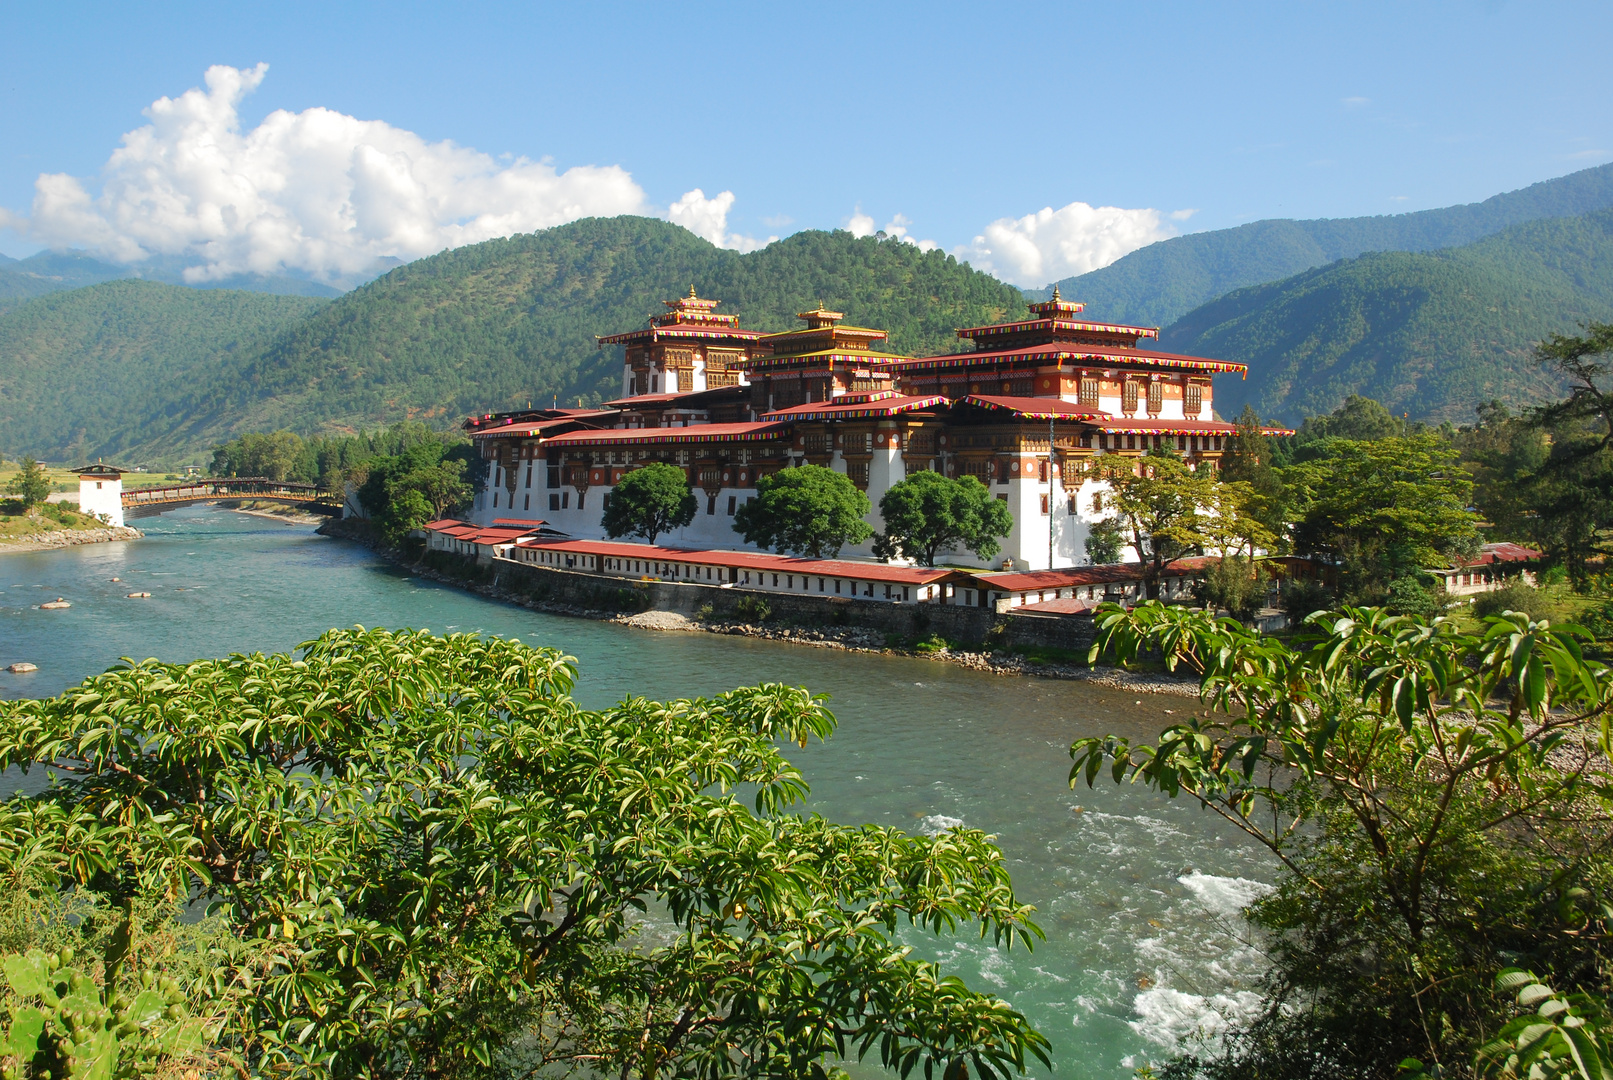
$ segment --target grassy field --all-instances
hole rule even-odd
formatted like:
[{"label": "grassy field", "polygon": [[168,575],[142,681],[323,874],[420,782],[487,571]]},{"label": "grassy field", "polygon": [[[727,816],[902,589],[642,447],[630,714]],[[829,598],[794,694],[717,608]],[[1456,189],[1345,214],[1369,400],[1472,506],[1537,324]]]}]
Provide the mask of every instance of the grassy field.
[{"label": "grassy field", "polygon": [[[180,482],[184,478],[177,474],[147,473],[130,473],[123,477],[124,490],[131,490],[164,486]],[[45,471],[53,492],[77,493],[79,487],[78,474],[68,469],[46,466]],[[20,462],[6,460],[0,463],[0,496],[4,493],[7,485],[20,469]]]},{"label": "grassy field", "polygon": [[104,527],[104,523],[98,519],[78,513],[66,504],[45,504],[25,513],[18,499],[0,500],[0,543],[13,542],[32,534],[60,530],[86,530]]}]

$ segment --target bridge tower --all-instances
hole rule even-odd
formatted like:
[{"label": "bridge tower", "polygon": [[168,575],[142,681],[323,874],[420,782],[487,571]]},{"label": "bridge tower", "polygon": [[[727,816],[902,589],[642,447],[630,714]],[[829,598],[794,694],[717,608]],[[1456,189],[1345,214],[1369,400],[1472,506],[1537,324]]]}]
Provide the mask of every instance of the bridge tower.
[{"label": "bridge tower", "polygon": [[115,467],[98,463],[78,469],[80,485],[79,507],[81,512],[105,516],[113,526],[124,526],[121,477],[124,471]]}]

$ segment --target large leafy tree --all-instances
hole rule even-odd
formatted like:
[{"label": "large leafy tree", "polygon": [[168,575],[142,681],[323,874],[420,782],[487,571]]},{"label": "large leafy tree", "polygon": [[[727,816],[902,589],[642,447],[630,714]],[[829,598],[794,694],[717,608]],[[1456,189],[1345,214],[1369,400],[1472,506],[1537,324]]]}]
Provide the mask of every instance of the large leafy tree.
[{"label": "large leafy tree", "polygon": [[1454,556],[1473,553],[1478,542],[1477,519],[1469,508],[1473,484],[1452,443],[1431,432],[1361,441],[1330,438],[1318,445],[1316,455],[1284,470],[1283,478],[1292,506],[1294,548],[1301,554],[1320,557],[1341,566],[1347,596],[1378,597],[1396,580],[1416,577],[1426,567],[1444,565]]},{"label": "large leafy tree", "polygon": [[642,536],[652,545],[659,534],[691,524],[697,511],[697,503],[684,470],[672,464],[656,462],[625,474],[611,492],[602,517],[602,523],[609,537]]},{"label": "large leafy tree", "polygon": [[475,490],[467,475],[466,454],[452,451],[448,444],[434,440],[416,444],[393,456],[375,458],[367,463],[367,474],[358,491],[359,498],[379,527],[383,538],[390,544],[398,544],[411,532],[468,504]]},{"label": "large leafy tree", "polygon": [[215,477],[262,477],[277,481],[287,480],[293,477],[305,448],[304,440],[294,432],[283,430],[270,433],[248,433],[226,443],[215,446],[210,471]]},{"label": "large leafy tree", "polygon": [[834,557],[844,545],[861,543],[873,534],[864,519],[872,507],[868,497],[843,474],[821,466],[803,465],[763,477],[757,483],[757,496],[737,510],[733,527],[749,544],[815,558]]},{"label": "large leafy tree", "polygon": [[1277,889],[1249,909],[1273,956],[1266,1011],[1203,1061],[1177,1063],[1172,1075],[1207,1077],[1392,1077],[1401,1059],[1412,1057],[1461,1077],[1481,1046],[1513,1013],[1489,987],[1497,970],[1520,961],[1569,988],[1605,991],[1613,881],[1613,820],[1609,814],[1608,727],[1613,675],[1581,654],[1573,628],[1559,630],[1516,613],[1493,617],[1474,635],[1448,620],[1421,621],[1353,607],[1312,616],[1311,633],[1290,646],[1197,610],[1144,604],[1129,612],[1110,605],[1099,613],[1100,651],[1128,661],[1154,652],[1199,674],[1206,714],[1165,729],[1150,745],[1111,735],[1079,739],[1072,747],[1071,785],[1103,774],[1197,801],[1265,847],[1276,861]]},{"label": "large leafy tree", "polygon": [[1227,449],[1219,463],[1222,480],[1248,485],[1247,510],[1280,545],[1286,542],[1286,506],[1281,475],[1277,466],[1278,450],[1275,439],[1265,434],[1264,423],[1251,405],[1246,405],[1238,419],[1236,433],[1227,440]]},{"label": "large leafy tree", "polygon": [[1005,502],[993,498],[986,486],[970,475],[953,480],[935,472],[925,471],[914,474],[892,486],[882,497],[879,505],[886,531],[875,540],[875,554],[885,558],[901,556],[931,567],[940,551],[961,546],[974,552],[980,559],[989,560],[1001,549],[998,540],[1010,534],[1014,522]]},{"label": "large leafy tree", "polygon": [[1223,482],[1212,468],[1190,466],[1170,447],[1159,447],[1138,458],[1116,456],[1099,459],[1096,469],[1109,488],[1107,504],[1115,521],[1141,559],[1147,597],[1156,598],[1164,569],[1173,560],[1192,553],[1228,554],[1238,550],[1270,546],[1274,537],[1246,510],[1253,498],[1247,484]]},{"label": "large leafy tree", "polygon": [[771,684],[702,699],[660,703],[632,697],[601,711],[582,710],[569,696],[576,674],[568,657],[501,639],[359,630],[329,632],[294,656],[253,654],[173,666],[152,661],[114,669],[50,700],[0,702],[0,768],[53,771],[59,780],[0,806],[0,872],[45,874],[64,895],[86,889],[118,900],[156,894],[210,903],[238,939],[261,943],[268,957],[251,973],[250,1071],[349,1078],[510,1077],[575,1070],[626,1077],[820,1076],[836,1059],[873,1057],[888,1068],[1000,1077],[1046,1057],[1047,1042],[1002,1001],[973,991],[893,940],[898,925],[943,932],[970,921],[1000,946],[1027,945],[1038,933],[1013,891],[1001,854],[981,832],[959,828],[931,838],[875,826],[847,827],[787,812],[808,790],[775,743],[828,736],[836,722],[819,699],[800,689]]}]

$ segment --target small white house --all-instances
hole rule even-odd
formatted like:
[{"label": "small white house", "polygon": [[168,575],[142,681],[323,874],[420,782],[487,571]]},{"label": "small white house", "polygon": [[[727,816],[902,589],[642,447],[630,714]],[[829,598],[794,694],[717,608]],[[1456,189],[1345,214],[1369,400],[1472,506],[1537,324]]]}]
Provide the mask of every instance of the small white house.
[{"label": "small white house", "polygon": [[78,470],[80,486],[79,497],[79,508],[81,512],[101,517],[112,525],[121,527],[125,524],[122,497],[121,477],[126,470],[98,463]]}]

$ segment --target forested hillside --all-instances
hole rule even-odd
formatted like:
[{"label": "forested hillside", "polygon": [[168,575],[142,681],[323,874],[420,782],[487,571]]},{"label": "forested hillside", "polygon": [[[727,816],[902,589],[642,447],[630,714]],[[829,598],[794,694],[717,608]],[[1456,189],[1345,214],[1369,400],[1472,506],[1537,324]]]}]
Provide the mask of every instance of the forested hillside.
[{"label": "forested hillside", "polygon": [[1343,219],[1258,221],[1235,228],[1196,233],[1156,243],[1128,255],[1107,267],[1059,282],[1063,295],[1086,302],[1092,316],[1163,327],[1208,301],[1247,286],[1281,280],[1310,269],[1372,251],[1429,251],[1468,244],[1521,223],[1546,218],[1575,216],[1613,207],[1613,164],[1545,181],[1477,203],[1398,215]]},{"label": "forested hillside", "polygon": [[[803,232],[746,256],[720,249],[665,221],[626,217],[580,221],[546,231],[456,249],[409,264],[330,303],[268,342],[243,332],[211,348],[203,343],[229,330],[216,322],[183,329],[186,346],[162,362],[142,345],[120,351],[119,376],[133,381],[142,365],[150,369],[151,396],[137,399],[66,371],[94,372],[117,335],[95,312],[83,308],[76,330],[34,335],[33,362],[12,382],[11,399],[53,403],[54,418],[14,419],[0,434],[4,448],[58,458],[64,445],[162,460],[179,448],[202,448],[238,432],[287,428],[305,433],[350,431],[412,418],[446,426],[468,413],[552,399],[597,401],[619,393],[620,352],[596,348],[595,336],[642,326],[647,314],[694,285],[752,327],[779,331],[799,325],[793,314],[821,300],[847,313],[848,321],[890,330],[892,349],[913,354],[954,347],[954,328],[1021,313],[1020,291],[938,252],[841,232]],[[0,324],[70,319],[66,293],[25,304]],[[53,362],[80,396],[70,401],[57,390],[35,389]],[[53,434],[56,429],[96,431],[99,437]],[[92,293],[139,285],[125,282],[98,286]],[[0,358],[17,347],[0,336]],[[182,381],[167,373],[183,367]]]},{"label": "forested hillside", "polygon": [[1282,281],[1243,289],[1198,308],[1164,331],[1161,346],[1169,350],[1240,361],[1251,365],[1247,381],[1218,380],[1217,408],[1224,416],[1236,415],[1247,402],[1264,416],[1291,421],[1332,411],[1350,393],[1374,398],[1416,420],[1472,422],[1474,405],[1497,397],[1514,406],[1561,394],[1559,381],[1533,361],[1533,344],[1554,332],[1574,332],[1583,321],[1613,319],[1613,210],[1579,217],[1533,221],[1470,245],[1432,253],[1378,252],[1306,272]]},{"label": "forested hillside", "polygon": [[222,280],[194,283],[185,281],[184,272],[195,260],[177,256],[160,256],[131,266],[105,262],[79,251],[52,251],[46,250],[19,260],[0,255],[0,312],[15,307],[19,301],[56,292],[70,290],[116,280],[138,279],[173,285],[209,289],[226,289],[298,296],[333,297],[343,291],[325,284],[287,275],[238,274]]},{"label": "forested hillside", "polygon": [[275,334],[305,318],[327,301],[224,290],[200,290],[127,279],[48,295],[0,314],[0,453],[13,457],[25,453],[51,460],[114,455],[131,447],[127,434],[153,423],[172,427],[173,409],[195,379],[237,370],[244,359],[258,355]]}]

